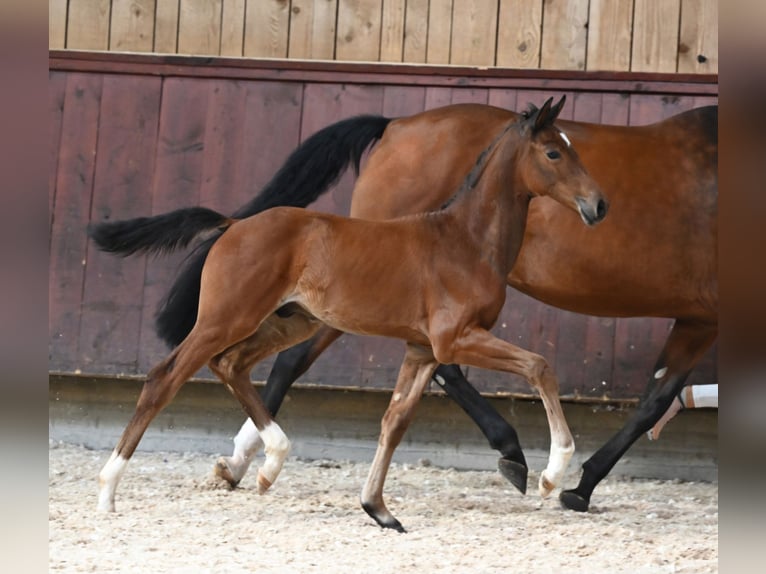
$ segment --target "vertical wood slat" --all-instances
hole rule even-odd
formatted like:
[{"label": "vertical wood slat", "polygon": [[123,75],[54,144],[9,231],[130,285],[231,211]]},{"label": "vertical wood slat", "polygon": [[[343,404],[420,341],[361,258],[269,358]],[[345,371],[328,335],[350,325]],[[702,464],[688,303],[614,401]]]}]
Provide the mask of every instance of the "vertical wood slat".
[{"label": "vertical wood slat", "polygon": [[379,61],[384,62],[401,62],[403,58],[404,45],[405,11],[406,0],[384,0],[382,5],[380,50]]},{"label": "vertical wood slat", "polygon": [[152,52],[154,44],[154,21],[156,4],[155,0],[112,0],[110,45],[109,49],[115,51],[146,52]]},{"label": "vertical wood slat", "polygon": [[444,0],[441,2],[432,2],[429,4],[428,21],[428,28],[426,62],[432,64],[450,64],[450,56],[452,32],[452,18],[453,0]]},{"label": "vertical wood slat", "polygon": [[[97,155],[90,220],[96,222],[144,216],[151,211],[151,186],[156,148],[162,78],[142,76],[106,75],[103,82]],[[82,313],[79,343],[78,363],[85,372],[103,371],[111,373],[137,374],[142,307],[142,294],[146,261],[144,257],[121,258],[100,251],[91,244],[88,250],[82,301]]]},{"label": "vertical wood slat", "polygon": [[262,0],[256,3],[251,0],[247,4],[245,27],[244,53],[245,57],[287,58],[288,46],[289,14],[290,5],[289,0]]},{"label": "vertical wood slat", "polygon": [[718,71],[718,3],[714,0],[682,0],[681,13],[678,64],[678,72],[687,73],[714,73]]},{"label": "vertical wood slat", "polygon": [[178,52],[191,55],[210,55],[219,54],[221,41],[222,0],[180,0],[180,6],[178,22]]},{"label": "vertical wood slat", "polygon": [[48,18],[49,28],[49,49],[64,49],[66,45],[67,11],[67,0],[49,0],[49,6]]},{"label": "vertical wood slat", "polygon": [[427,54],[429,4],[429,0],[407,0],[405,21],[404,38],[404,52],[403,61],[409,63],[426,63]]},{"label": "vertical wood slat", "polygon": [[55,211],[51,231],[49,267],[49,354],[51,364],[59,369],[75,371],[80,368],[77,361],[81,314],[81,298],[83,285],[87,238],[85,231],[89,218],[95,166],[99,115],[102,85],[102,75],[71,73],[67,75],[61,131],[61,142],[56,179],[56,194]]},{"label": "vertical wood slat", "polygon": [[377,61],[380,56],[381,24],[381,16],[382,0],[339,0],[336,47],[336,56],[337,60],[360,61]]},{"label": "vertical wood slat", "polygon": [[633,0],[590,0],[590,9],[587,44],[587,70],[629,71],[631,58],[631,39],[633,19]]},{"label": "vertical wood slat", "polygon": [[109,46],[109,28],[111,5],[111,0],[69,0],[69,7],[67,25],[67,48],[71,49],[92,50],[107,50]]},{"label": "vertical wood slat", "polygon": [[543,18],[544,24],[542,37],[540,68],[547,69],[585,70],[587,42],[588,0],[570,0],[563,2],[556,0],[545,0],[543,10]]},{"label": "vertical wood slat", "polygon": [[336,22],[338,7],[338,0],[326,0],[320,3],[313,0],[292,0],[290,17],[289,46],[288,54],[290,58],[303,59],[315,59],[332,60],[335,56]]},{"label": "vertical wood slat", "polygon": [[[164,213],[185,206],[198,205],[202,178],[206,122],[208,109],[208,95],[211,83],[206,80],[170,77],[163,80],[162,97],[154,174],[152,181],[152,195],[151,214]],[[141,318],[142,327],[139,352],[139,369],[145,373],[167,354],[167,347],[160,342],[154,331],[154,316],[160,302],[166,294],[183,262],[186,253],[182,251],[165,255],[161,258],[149,258],[146,263],[146,269]]]},{"label": "vertical wood slat", "polygon": [[153,51],[157,53],[175,53],[180,52],[178,44],[179,22],[179,0],[156,0],[154,42],[154,46]]},{"label": "vertical wood slat", "polygon": [[500,0],[500,12],[497,47],[496,65],[502,67],[525,68],[538,68],[540,64],[543,0]]},{"label": "vertical wood slat", "polygon": [[495,46],[495,38],[498,26],[497,17],[497,0],[453,0],[453,16],[452,37],[450,55],[450,63],[458,65],[490,65],[494,64]]},{"label": "vertical wood slat", "polygon": [[220,55],[226,57],[242,57],[244,53],[244,36],[245,26],[246,0],[225,0],[222,7],[221,38]]},{"label": "vertical wood slat", "polygon": [[52,224],[54,216],[56,188],[56,181],[60,151],[62,126],[64,110],[64,105],[68,75],[63,72],[50,72],[48,83],[48,110],[49,132],[49,217],[49,224]]},{"label": "vertical wood slat", "polygon": [[635,0],[633,33],[631,70],[643,72],[675,72],[677,67],[678,36],[680,9],[680,0],[664,0],[660,2],[653,0]]}]

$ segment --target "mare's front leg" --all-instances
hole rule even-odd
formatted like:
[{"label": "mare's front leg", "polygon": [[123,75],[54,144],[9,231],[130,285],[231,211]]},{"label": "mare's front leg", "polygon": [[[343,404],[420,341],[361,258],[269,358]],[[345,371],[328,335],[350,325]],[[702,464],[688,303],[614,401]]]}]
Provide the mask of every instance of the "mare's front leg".
[{"label": "mare's front leg", "polygon": [[477,425],[488,440],[491,447],[503,454],[498,461],[498,468],[502,475],[516,487],[522,494],[526,493],[527,485],[528,467],[516,431],[467,380],[458,365],[439,365],[433,377],[450,398],[456,402],[469,416]]},{"label": "mare's front leg", "polygon": [[541,496],[546,497],[561,481],[574,451],[574,441],[563,413],[560,402],[558,381],[552,369],[543,357],[515,346],[494,336],[486,330],[476,327],[463,330],[460,336],[455,339],[434,338],[434,353],[440,362],[464,364],[489,369],[509,372],[523,376],[529,384],[538,390],[545,408],[551,435],[551,443],[548,466],[541,474],[538,487]]},{"label": "mare's front leg", "polygon": [[583,512],[588,510],[591,496],[595,488],[636,440],[643,434],[653,427],[668,408],[674,397],[679,393],[691,371],[714,342],[717,335],[717,325],[677,320],[662,351],[649,384],[649,388],[640,405],[620,430],[582,465],[583,473],[576,489],[562,491],[559,496],[562,505],[569,509]]},{"label": "mare's front leg", "polygon": [[[279,353],[270,373],[265,387],[262,392],[262,398],[272,417],[276,415],[291,385],[308,369],[324,350],[343,333],[324,325],[314,337]],[[224,456],[219,457],[214,468],[215,474],[228,482],[231,487],[236,487],[245,475],[253,459],[263,446],[261,435],[249,416],[244,422],[234,439],[234,448],[231,457]],[[265,322],[259,332],[272,338],[280,336],[278,330],[268,326],[283,320],[274,315]],[[252,343],[254,347],[258,347],[260,343],[256,339]],[[258,361],[251,361],[252,366]]]},{"label": "mare's front leg", "polygon": [[394,529],[404,533],[403,525],[390,513],[384,502],[382,492],[387,473],[394,451],[400,442],[413,417],[415,407],[418,403],[425,387],[438,364],[429,349],[409,344],[402,364],[391,400],[382,420],[378,447],[365,484],[361,494],[362,507],[381,527]]}]

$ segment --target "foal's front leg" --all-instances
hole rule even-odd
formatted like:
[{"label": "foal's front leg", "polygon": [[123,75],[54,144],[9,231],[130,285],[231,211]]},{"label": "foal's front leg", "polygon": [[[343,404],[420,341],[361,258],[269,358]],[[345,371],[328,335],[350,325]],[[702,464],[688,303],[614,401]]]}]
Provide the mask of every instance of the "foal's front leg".
[{"label": "foal's front leg", "polygon": [[494,336],[489,332],[480,328],[465,330],[458,339],[451,341],[434,341],[434,351],[439,362],[458,363],[482,368],[509,372],[523,376],[529,384],[538,390],[545,408],[551,435],[551,445],[547,468],[541,474],[538,487],[541,496],[546,497],[560,482],[575,450],[573,438],[569,429],[560,404],[558,381],[552,369],[543,357],[515,346]]},{"label": "foal's front leg", "polygon": [[388,510],[383,500],[383,486],[394,451],[400,442],[414,415],[414,408],[418,403],[425,387],[438,364],[429,349],[409,344],[406,352],[389,406],[382,420],[378,447],[365,484],[361,494],[362,507],[381,527],[394,529],[400,532],[404,532],[403,526]]}]

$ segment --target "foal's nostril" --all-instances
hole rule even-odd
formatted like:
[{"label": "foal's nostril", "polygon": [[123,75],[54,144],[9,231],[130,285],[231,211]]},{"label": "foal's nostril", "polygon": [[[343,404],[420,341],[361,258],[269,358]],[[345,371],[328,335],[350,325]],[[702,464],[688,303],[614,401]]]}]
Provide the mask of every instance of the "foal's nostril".
[{"label": "foal's nostril", "polygon": [[606,215],[608,210],[608,204],[602,199],[600,199],[597,204],[596,213],[598,220],[602,220]]}]

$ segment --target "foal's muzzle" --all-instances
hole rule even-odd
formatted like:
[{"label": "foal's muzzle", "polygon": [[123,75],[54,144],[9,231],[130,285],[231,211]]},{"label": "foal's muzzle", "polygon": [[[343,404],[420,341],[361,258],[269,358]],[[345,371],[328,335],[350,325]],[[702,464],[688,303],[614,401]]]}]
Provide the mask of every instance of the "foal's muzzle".
[{"label": "foal's muzzle", "polygon": [[608,202],[601,197],[589,199],[578,197],[575,199],[581,217],[586,224],[590,226],[594,225],[604,219],[608,211]]}]

